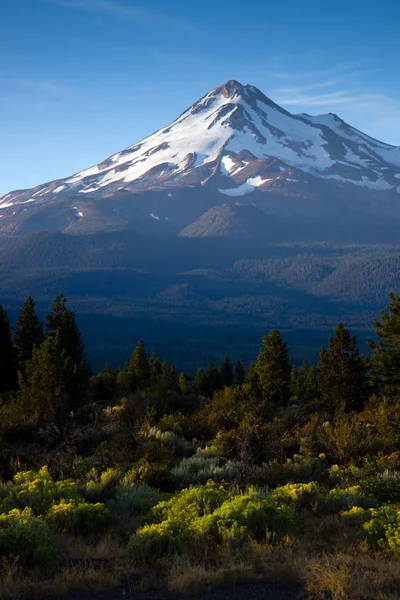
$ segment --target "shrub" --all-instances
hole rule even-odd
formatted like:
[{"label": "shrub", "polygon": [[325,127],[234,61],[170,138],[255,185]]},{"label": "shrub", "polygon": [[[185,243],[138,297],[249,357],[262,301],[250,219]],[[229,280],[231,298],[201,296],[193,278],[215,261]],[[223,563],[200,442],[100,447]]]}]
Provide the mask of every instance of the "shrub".
[{"label": "shrub", "polygon": [[155,519],[160,522],[168,519],[181,524],[193,522],[197,518],[213,513],[228,497],[228,493],[224,488],[218,487],[215,483],[211,482],[206,485],[197,487],[192,487],[183,490],[169,500],[159,504],[153,509],[152,513]]},{"label": "shrub", "polygon": [[151,563],[156,561],[160,558],[170,556],[182,552],[184,535],[181,528],[171,521],[165,521],[161,523],[147,525],[143,527],[131,536],[128,544],[127,551],[128,558],[134,563]]},{"label": "shrub", "polygon": [[152,508],[165,499],[166,494],[163,494],[154,489],[144,485],[136,487],[129,485],[124,485],[119,487],[115,498],[108,503],[107,506],[111,512],[120,518],[124,515],[130,515],[135,514],[144,515],[148,513]]},{"label": "shrub", "polygon": [[198,447],[198,443],[194,440],[189,442],[183,438],[183,437],[172,431],[162,431],[153,426],[146,433],[147,437],[156,439],[169,448],[174,455],[180,457],[188,457],[194,454]]},{"label": "shrub", "polygon": [[329,492],[325,499],[323,506],[323,512],[332,513],[337,513],[345,510],[349,510],[353,507],[369,508],[376,505],[376,501],[373,499],[364,495],[359,485],[355,486],[342,488],[335,488],[329,491]]},{"label": "shrub", "polygon": [[321,497],[321,493],[320,486],[314,482],[309,483],[290,483],[275,489],[272,494],[271,497],[278,502],[289,504],[293,503],[299,507],[308,507],[312,504],[316,503]]},{"label": "shrub", "polygon": [[48,472],[47,467],[43,467],[39,472],[30,471],[17,473],[14,478],[14,484],[10,489],[8,495],[0,502],[0,511],[7,512],[15,508],[22,510],[30,507],[35,515],[44,515],[53,503],[62,500],[79,501],[80,497],[76,484],[71,480],[63,480],[54,482]]},{"label": "shrub", "polygon": [[180,481],[181,487],[186,487],[192,484],[205,484],[208,480],[233,482],[237,476],[237,470],[234,464],[229,461],[220,466],[220,459],[212,457],[205,457],[196,454],[195,456],[180,461],[179,465],[172,469],[173,475]]},{"label": "shrub", "polygon": [[52,573],[56,567],[57,563],[57,547],[56,538],[47,524],[41,517],[35,517],[31,509],[27,508],[22,511],[15,509],[5,514],[0,515],[0,555],[7,559],[18,557],[19,564],[25,569],[37,569],[46,574]]},{"label": "shrub", "polygon": [[165,491],[171,491],[175,489],[176,480],[168,466],[151,462],[148,458],[144,457],[132,466],[132,468],[125,474],[124,482],[137,486],[145,485],[157,489]]},{"label": "shrub", "polygon": [[91,504],[81,501],[78,505],[64,500],[58,504],[54,504],[49,510],[46,516],[46,520],[55,531],[62,533],[68,533],[73,535],[80,534],[91,534],[100,533],[107,529],[110,521],[110,514],[106,507],[102,503]]},{"label": "shrub", "polygon": [[369,543],[382,549],[392,554],[400,554],[400,510],[390,506],[385,506],[378,509],[370,509],[370,520],[364,523],[362,527],[364,535]]},{"label": "shrub", "polygon": [[365,494],[373,497],[380,502],[400,502],[400,472],[391,472],[387,470],[382,473],[369,476],[364,479],[360,482],[360,486]]}]

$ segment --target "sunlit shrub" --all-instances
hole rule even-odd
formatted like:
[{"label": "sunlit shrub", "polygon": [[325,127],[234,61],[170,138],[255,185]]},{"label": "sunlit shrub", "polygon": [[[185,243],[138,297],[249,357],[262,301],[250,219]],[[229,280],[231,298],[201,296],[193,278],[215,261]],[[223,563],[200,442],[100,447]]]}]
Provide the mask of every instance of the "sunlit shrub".
[{"label": "sunlit shrub", "polygon": [[190,458],[182,459],[178,465],[172,469],[173,475],[179,480],[181,487],[186,487],[192,484],[204,484],[209,480],[233,482],[237,476],[237,470],[234,464],[230,461],[220,464],[220,459],[212,457],[206,457],[196,454]]},{"label": "sunlit shrub", "polygon": [[370,520],[364,523],[362,527],[365,536],[367,540],[372,546],[376,546],[392,554],[400,554],[400,510],[390,506],[385,506],[378,509],[370,509]]},{"label": "sunlit shrub", "polygon": [[131,536],[128,544],[127,551],[128,558],[134,563],[151,563],[157,561],[159,558],[171,556],[182,552],[184,545],[184,532],[179,526],[170,521],[165,521],[161,523],[147,525],[143,527]]},{"label": "sunlit shrub", "polygon": [[100,533],[106,530],[110,522],[110,514],[106,507],[102,503],[92,504],[81,501],[78,505],[64,500],[57,504],[54,504],[49,510],[46,516],[46,520],[55,531],[62,533],[68,533],[73,535],[80,534],[91,534]]},{"label": "sunlit shrub", "polygon": [[27,508],[22,511],[15,509],[5,514],[0,515],[0,556],[7,558],[17,558],[21,567],[25,569],[36,569],[46,574],[51,574],[57,566],[57,545],[55,536],[43,518],[34,516],[31,509]]},{"label": "sunlit shrub", "polygon": [[10,489],[8,494],[0,503],[0,511],[7,512],[15,508],[22,510],[27,507],[32,509],[34,515],[41,515],[45,514],[51,505],[55,502],[62,500],[79,501],[80,497],[77,487],[74,481],[70,480],[63,480],[54,482],[48,472],[47,467],[43,467],[39,472],[30,471],[17,473],[14,479],[14,484]]},{"label": "sunlit shrub", "polygon": [[168,519],[177,523],[190,523],[195,519],[213,513],[228,498],[229,494],[225,489],[211,482],[207,485],[185,489],[167,501],[162,502],[155,507],[152,512],[155,519],[160,522]]}]

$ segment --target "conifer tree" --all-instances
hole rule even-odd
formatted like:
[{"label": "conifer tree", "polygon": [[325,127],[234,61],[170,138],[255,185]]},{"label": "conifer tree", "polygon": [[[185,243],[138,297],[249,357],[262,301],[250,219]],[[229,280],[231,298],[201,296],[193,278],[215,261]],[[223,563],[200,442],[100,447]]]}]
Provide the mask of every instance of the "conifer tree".
[{"label": "conifer tree", "polygon": [[14,332],[14,346],[16,358],[19,370],[23,371],[25,362],[31,359],[34,346],[41,346],[44,340],[43,327],[35,312],[35,304],[31,296],[28,296],[21,310]]},{"label": "conifer tree", "polygon": [[149,362],[149,371],[150,379],[154,382],[156,382],[160,380],[162,376],[162,367],[160,362],[158,358],[154,352],[153,352],[150,357]]},{"label": "conifer tree", "polygon": [[367,393],[367,381],[364,361],[359,352],[355,335],[351,337],[348,330],[344,328],[343,324],[339,323],[335,330],[334,335],[329,338],[328,352],[324,347],[320,349],[317,379],[319,392],[323,403],[338,411],[353,409],[361,409],[366,399]]},{"label": "conifer tree", "polygon": [[290,399],[290,382],[291,368],[289,364],[288,355],[287,344],[282,341],[279,330],[273,330],[267,336],[262,337],[262,345],[256,362],[255,367],[261,392],[264,398],[275,403],[285,404]]},{"label": "conifer tree", "polygon": [[229,386],[227,387],[233,386],[234,376],[232,365],[230,359],[229,354],[225,354],[220,370],[219,377],[220,388],[221,387]]},{"label": "conifer tree", "polygon": [[206,393],[206,379],[205,374],[203,369],[199,368],[196,373],[194,379],[194,388],[198,394],[202,394]]},{"label": "conifer tree", "polygon": [[318,397],[317,370],[316,366],[309,364],[307,360],[304,360],[301,366],[300,370],[298,374],[298,397],[299,401],[303,404],[310,404],[316,401]]},{"label": "conifer tree", "polygon": [[125,374],[129,375],[134,378],[136,384],[140,386],[144,383],[149,380],[150,377],[149,364],[143,341],[139,340],[125,368]]},{"label": "conifer tree", "polygon": [[76,366],[61,345],[60,337],[57,335],[48,337],[41,347],[35,346],[33,350],[32,357],[25,365],[25,372],[19,374],[19,382],[20,388],[17,394],[17,401],[19,408],[24,415],[36,422],[40,421],[60,427],[65,420],[76,407],[75,380],[78,374]]},{"label": "conifer tree", "polygon": [[179,378],[178,382],[179,386],[180,389],[183,394],[187,394],[189,391],[189,386],[185,375],[184,372],[181,372]]},{"label": "conifer tree", "polygon": [[81,333],[76,323],[74,312],[67,308],[66,303],[67,301],[63,294],[59,294],[56,298],[51,308],[50,312],[46,317],[46,333],[48,337],[54,337],[58,336],[60,347],[65,351],[67,356],[72,360],[74,364],[86,363],[86,358],[85,349],[81,337]]},{"label": "conifer tree", "polygon": [[165,359],[164,360],[161,366],[162,378],[169,381],[173,383],[177,383],[178,379],[176,371],[175,366],[170,363]]},{"label": "conifer tree", "polygon": [[243,361],[239,360],[236,365],[235,372],[235,382],[237,385],[241,385],[245,382],[246,378],[246,370]]},{"label": "conifer tree", "polygon": [[57,345],[58,349],[65,357],[69,359],[75,374],[73,378],[69,381],[66,393],[70,399],[70,404],[76,409],[82,404],[83,398],[86,391],[91,373],[90,365],[86,359],[86,354],[80,331],[75,320],[75,316],[73,311],[67,308],[66,303],[66,298],[60,293],[56,298],[51,308],[50,312],[46,317],[46,336],[57,340]]},{"label": "conifer tree", "polygon": [[382,310],[380,314],[381,319],[374,319],[374,328],[378,340],[369,339],[368,344],[372,352],[370,363],[370,369],[371,383],[384,395],[397,398],[400,394],[400,296],[390,292],[390,296],[388,311]]},{"label": "conifer tree", "polygon": [[0,304],[0,395],[15,388],[17,383],[17,369],[14,350],[11,335],[11,330],[8,315],[4,308]]}]

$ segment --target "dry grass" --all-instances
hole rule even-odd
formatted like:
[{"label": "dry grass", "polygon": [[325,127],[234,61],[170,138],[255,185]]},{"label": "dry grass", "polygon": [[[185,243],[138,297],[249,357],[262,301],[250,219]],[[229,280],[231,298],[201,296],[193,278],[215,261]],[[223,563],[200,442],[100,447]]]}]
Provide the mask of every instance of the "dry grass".
[{"label": "dry grass", "polygon": [[63,595],[68,593],[72,589],[102,589],[116,587],[119,582],[119,575],[117,571],[109,568],[99,568],[88,561],[85,564],[60,570],[53,578],[44,580],[33,575],[24,577],[18,568],[8,569],[6,575],[3,567],[0,580],[0,598],[5,599],[16,600],[26,595]]},{"label": "dry grass", "polygon": [[107,534],[100,539],[92,540],[86,538],[67,535],[60,536],[60,545],[63,556],[69,557],[77,559],[118,560],[124,559],[125,555],[125,547],[120,539],[110,534]]},{"label": "dry grass", "polygon": [[400,557],[390,559],[381,555],[368,555],[358,554],[339,554],[327,555],[315,560],[310,560],[303,571],[302,580],[306,591],[312,600],[320,600],[328,596],[333,600],[358,600],[362,598],[367,598],[377,600],[391,600],[400,597]]}]

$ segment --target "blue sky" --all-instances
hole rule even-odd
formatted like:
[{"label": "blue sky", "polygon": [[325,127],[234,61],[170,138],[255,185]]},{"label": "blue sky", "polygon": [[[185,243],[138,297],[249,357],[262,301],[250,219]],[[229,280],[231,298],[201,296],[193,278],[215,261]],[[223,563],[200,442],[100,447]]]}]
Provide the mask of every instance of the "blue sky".
[{"label": "blue sky", "polygon": [[372,136],[400,146],[400,72],[398,42],[400,3],[394,0],[279,0],[204,0],[197,2],[182,0],[136,2],[129,0],[1,0],[0,41],[0,194],[71,174],[100,161],[167,124],[207,91],[232,78],[255,85],[274,100],[292,112],[335,113]]}]

